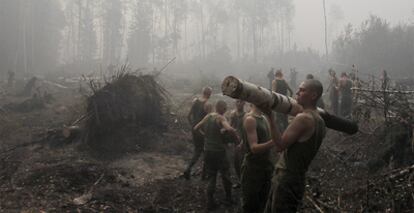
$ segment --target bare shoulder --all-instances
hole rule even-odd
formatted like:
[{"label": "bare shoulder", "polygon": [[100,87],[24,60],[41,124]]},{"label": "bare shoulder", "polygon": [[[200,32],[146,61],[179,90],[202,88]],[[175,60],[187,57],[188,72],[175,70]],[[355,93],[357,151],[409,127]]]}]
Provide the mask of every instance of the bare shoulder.
[{"label": "bare shoulder", "polygon": [[250,125],[256,125],[256,120],[252,115],[248,114],[246,116],[245,114],[244,122],[245,126]]},{"label": "bare shoulder", "polygon": [[214,114],[218,117],[216,118],[221,121],[222,120],[226,120],[225,116],[223,115],[221,115],[217,113]]},{"label": "bare shoulder", "polygon": [[313,120],[313,118],[311,114],[304,112],[297,114],[293,120],[292,123],[300,124],[304,126],[312,126]]}]

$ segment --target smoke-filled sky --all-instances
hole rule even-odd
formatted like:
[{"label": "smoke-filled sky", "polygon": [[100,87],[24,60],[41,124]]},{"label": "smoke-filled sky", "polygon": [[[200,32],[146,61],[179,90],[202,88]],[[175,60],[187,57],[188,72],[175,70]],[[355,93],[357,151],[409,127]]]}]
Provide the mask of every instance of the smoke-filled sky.
[{"label": "smoke-filled sky", "polygon": [[[391,24],[406,23],[414,23],[414,0],[326,0],[326,7],[328,19],[329,35],[329,43],[340,33],[346,24],[350,23],[354,26],[360,27],[358,26],[371,15],[375,15],[387,19]],[[324,32],[323,9],[323,0],[294,0],[296,11],[294,21],[295,27],[294,38],[300,48],[311,47],[322,51],[324,48]]]}]

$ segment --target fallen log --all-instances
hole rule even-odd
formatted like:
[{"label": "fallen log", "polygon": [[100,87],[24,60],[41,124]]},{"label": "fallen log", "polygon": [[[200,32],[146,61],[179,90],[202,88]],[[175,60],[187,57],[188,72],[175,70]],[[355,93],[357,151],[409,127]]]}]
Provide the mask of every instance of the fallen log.
[{"label": "fallen log", "polygon": [[81,131],[81,128],[78,126],[65,126],[62,130],[62,134],[65,139],[73,138],[80,135]]},{"label": "fallen log", "polygon": [[[233,76],[227,76],[223,81],[222,86],[222,90],[223,94],[233,98],[240,99],[249,102],[258,106],[270,106],[272,110],[281,113],[288,114],[294,116],[303,111],[302,106],[297,103],[295,99],[271,91],[267,89],[245,81],[239,79]],[[318,108],[319,113],[328,128],[343,132],[350,134],[355,134],[358,130],[358,125],[354,122],[330,114],[324,110],[320,108]]]}]

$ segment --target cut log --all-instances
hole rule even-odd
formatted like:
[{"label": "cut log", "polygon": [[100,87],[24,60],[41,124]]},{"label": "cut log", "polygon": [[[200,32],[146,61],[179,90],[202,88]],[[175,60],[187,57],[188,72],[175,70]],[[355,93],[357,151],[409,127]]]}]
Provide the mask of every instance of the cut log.
[{"label": "cut log", "polygon": [[72,138],[77,136],[80,135],[81,130],[79,126],[65,126],[62,131],[62,134],[64,138],[69,139],[67,138]]},{"label": "cut log", "polygon": [[222,90],[223,94],[228,96],[246,101],[256,105],[257,106],[270,106],[274,111],[287,114],[294,116],[303,111],[302,105],[297,104],[293,98],[282,95],[271,91],[267,89],[248,82],[244,81],[232,76],[227,76],[224,80],[222,84]]},{"label": "cut log", "polygon": [[[267,89],[245,81],[239,79],[233,76],[229,76],[224,79],[222,86],[222,90],[223,94],[233,98],[240,99],[254,104],[259,107],[268,106],[274,111],[281,113],[288,114],[294,116],[303,111],[302,106],[297,103],[295,99],[271,91]],[[318,108],[319,113],[324,121],[325,121],[326,127],[332,129],[350,134],[355,134],[358,130],[358,125],[354,122],[330,114],[324,110],[320,108]]]}]

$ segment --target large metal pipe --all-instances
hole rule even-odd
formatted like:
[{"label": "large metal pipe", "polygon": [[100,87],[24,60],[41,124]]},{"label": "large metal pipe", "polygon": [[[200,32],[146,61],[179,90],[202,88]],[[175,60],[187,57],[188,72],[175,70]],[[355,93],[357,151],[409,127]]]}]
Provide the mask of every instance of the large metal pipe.
[{"label": "large metal pipe", "polygon": [[[258,106],[271,106],[272,110],[277,112],[282,113],[288,114],[294,116],[303,111],[302,106],[297,103],[295,99],[273,92],[267,89],[245,81],[239,79],[233,76],[228,76],[223,80],[222,85],[222,90],[223,94],[233,98],[240,99],[249,102]],[[347,120],[331,114],[320,108],[318,108],[319,113],[324,120],[327,127],[334,130],[344,132],[350,134],[355,134],[358,130],[358,126],[355,122]]]}]

